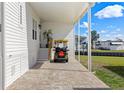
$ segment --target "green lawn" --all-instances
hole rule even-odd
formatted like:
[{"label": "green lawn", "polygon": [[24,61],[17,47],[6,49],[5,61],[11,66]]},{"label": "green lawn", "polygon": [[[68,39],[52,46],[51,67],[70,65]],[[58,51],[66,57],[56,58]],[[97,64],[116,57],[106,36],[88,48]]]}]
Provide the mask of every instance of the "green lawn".
[{"label": "green lawn", "polygon": [[[105,83],[108,85],[113,89],[124,89],[124,57],[115,57],[99,56],[94,56],[92,57],[93,63],[93,71],[95,71],[95,75],[99,78]],[[82,61],[81,63],[86,66],[87,66],[87,56],[81,56],[81,61]]]}]

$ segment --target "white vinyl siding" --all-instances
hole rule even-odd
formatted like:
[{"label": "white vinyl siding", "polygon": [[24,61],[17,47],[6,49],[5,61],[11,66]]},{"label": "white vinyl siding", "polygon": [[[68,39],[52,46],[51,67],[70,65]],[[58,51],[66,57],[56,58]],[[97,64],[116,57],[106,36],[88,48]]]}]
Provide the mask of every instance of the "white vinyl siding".
[{"label": "white vinyl siding", "polygon": [[4,10],[5,18],[5,24],[4,28],[5,32],[5,87],[7,87],[9,85],[24,73],[28,70],[28,53],[27,42],[27,38],[26,21],[26,14],[25,3],[21,3],[22,6],[22,25],[20,28],[20,19],[19,21],[20,13],[19,5],[20,3],[18,2],[10,2],[12,3],[8,2],[10,3],[4,3],[4,7],[5,11]]},{"label": "white vinyl siding", "polygon": [[1,8],[1,2],[0,5],[0,57],[1,55],[1,11],[2,13]]},{"label": "white vinyl siding", "polygon": [[[29,66],[30,68],[34,65],[36,64],[38,55],[39,47],[39,36],[40,28],[39,30],[38,26],[40,23],[40,18],[39,17],[35,12],[30,5],[30,4],[27,3],[26,5],[26,9],[27,13],[26,11],[27,15],[26,14],[27,18],[27,24],[28,38],[28,50],[29,54],[28,52],[29,56]],[[33,37],[33,31],[32,32],[33,28],[33,20],[35,20],[36,21],[34,25],[36,25],[34,27],[36,28],[34,30],[37,30],[37,40],[35,40],[35,31],[34,32],[34,40]]]},{"label": "white vinyl siding", "polygon": [[1,52],[2,48],[1,50],[2,45],[1,38],[2,40],[1,33],[1,11],[2,13],[1,8],[1,1],[0,4],[0,89],[2,89],[2,50]]},{"label": "white vinyl siding", "polygon": [[0,25],[1,23],[1,1],[0,3]]},{"label": "white vinyl siding", "polygon": [[2,13],[1,8],[1,2],[0,5],[0,57],[1,55],[1,11]]}]

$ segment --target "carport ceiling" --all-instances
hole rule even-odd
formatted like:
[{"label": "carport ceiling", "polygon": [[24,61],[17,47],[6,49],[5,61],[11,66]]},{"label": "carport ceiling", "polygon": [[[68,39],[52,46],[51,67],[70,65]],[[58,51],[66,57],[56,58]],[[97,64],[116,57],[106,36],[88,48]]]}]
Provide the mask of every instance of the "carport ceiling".
[{"label": "carport ceiling", "polygon": [[34,9],[41,19],[41,20],[53,22],[59,22],[73,24],[76,19],[77,18],[82,14],[80,13],[85,11],[87,6],[88,6],[88,3],[72,2],[30,2],[31,7]]}]

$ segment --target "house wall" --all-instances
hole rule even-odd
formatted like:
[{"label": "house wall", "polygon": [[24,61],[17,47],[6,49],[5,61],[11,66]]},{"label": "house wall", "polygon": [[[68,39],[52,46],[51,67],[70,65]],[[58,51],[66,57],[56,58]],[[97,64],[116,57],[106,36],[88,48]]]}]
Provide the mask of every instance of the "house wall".
[{"label": "house wall", "polygon": [[124,50],[124,45],[111,45],[110,48],[110,50]]},{"label": "house wall", "polygon": [[[26,11],[25,3],[13,2],[7,2],[9,3],[4,3],[4,38],[5,42],[4,40],[5,56],[4,54],[5,58],[5,64],[4,62],[5,66],[5,71],[4,69],[5,77],[5,88],[11,84],[13,82],[19,77],[23,74],[28,70],[28,51],[27,40],[27,36],[26,19],[26,13],[25,9]],[[19,8],[20,8],[19,4],[23,5],[22,6],[22,25],[20,25],[20,13]]]},{"label": "house wall", "polygon": [[110,49],[110,42],[101,42],[100,45],[95,46],[96,49],[101,48],[101,47],[104,48]]},{"label": "house wall", "polygon": [[45,30],[51,29],[53,33],[53,39],[68,39],[69,42],[68,43],[69,47],[68,45],[70,52],[69,50],[69,55],[75,54],[74,53],[73,49],[74,51],[73,47],[74,49],[74,36],[73,25],[68,24],[64,23],[50,22],[44,22],[42,23],[42,27],[41,32],[42,30],[41,34],[42,38],[41,36],[41,43],[42,47],[45,47],[46,45],[46,40],[43,39],[43,35],[42,35]]},{"label": "house wall", "polygon": [[0,25],[1,23],[1,1],[0,3]]},{"label": "house wall", "polygon": [[1,50],[2,45],[1,38],[2,40],[1,33],[1,2],[0,5],[0,89],[2,89],[2,58],[1,54],[2,56],[2,50],[1,52],[2,48]]},{"label": "house wall", "polygon": [[97,48],[101,47],[106,48],[112,50],[124,50],[124,44],[120,45],[111,45],[110,42],[102,42],[101,45],[96,47]]},{"label": "house wall", "polygon": [[[29,67],[32,67],[36,62],[38,54],[39,48],[39,36],[40,28],[39,30],[38,26],[40,23],[40,18],[38,16],[28,3],[26,3],[26,11],[27,17],[26,15],[27,19],[27,29],[28,33],[27,31],[28,35],[28,47],[29,57],[28,55],[29,61]],[[32,34],[33,22],[32,24],[33,20],[32,20],[33,18],[36,22],[37,20],[37,40],[33,40],[32,36],[33,32]]]},{"label": "house wall", "polygon": [[0,57],[1,55],[1,38],[2,40],[1,35],[1,11],[2,13],[1,8],[1,2],[0,4]]},{"label": "house wall", "polygon": [[110,42],[102,42],[101,45],[102,47],[106,48],[110,48]]}]

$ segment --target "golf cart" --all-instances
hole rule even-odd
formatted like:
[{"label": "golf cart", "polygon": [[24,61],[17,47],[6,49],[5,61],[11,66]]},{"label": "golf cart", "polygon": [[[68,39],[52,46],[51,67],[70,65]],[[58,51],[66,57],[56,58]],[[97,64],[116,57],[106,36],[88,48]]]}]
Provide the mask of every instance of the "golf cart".
[{"label": "golf cart", "polygon": [[54,45],[55,43],[54,50],[54,57],[53,61],[56,62],[68,62],[68,51],[69,51],[67,46],[67,42],[69,41],[65,40],[54,40]]}]

